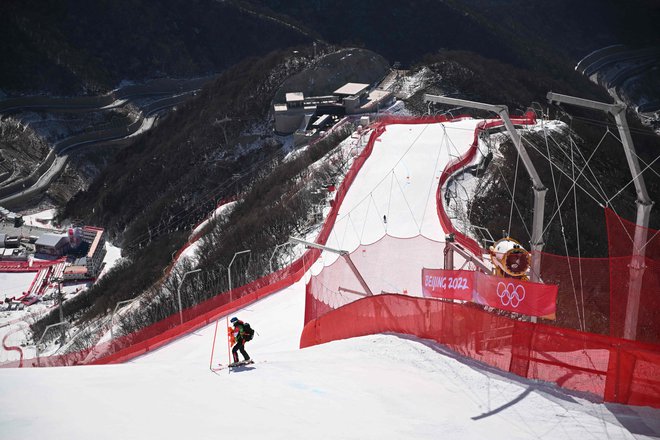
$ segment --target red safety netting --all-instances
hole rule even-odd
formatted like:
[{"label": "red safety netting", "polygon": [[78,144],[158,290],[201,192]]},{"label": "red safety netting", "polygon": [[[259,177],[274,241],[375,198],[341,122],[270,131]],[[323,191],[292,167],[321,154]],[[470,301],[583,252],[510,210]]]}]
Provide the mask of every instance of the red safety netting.
[{"label": "red safety netting", "polygon": [[[503,125],[503,121],[499,119],[494,120],[483,121],[478,124],[474,136],[474,140],[469,149],[464,156],[458,158],[448,164],[443,171],[440,177],[436,194],[437,206],[437,213],[441,224],[444,230],[448,233],[453,233],[457,242],[476,255],[481,255],[486,253],[475,240],[462,232],[456,229],[444,208],[442,192],[449,178],[455,173],[470,164],[476,156],[478,149],[478,144],[479,136],[482,131]],[[520,125],[530,125],[535,123],[536,121],[534,112],[529,112],[522,118],[512,118],[512,123]]]},{"label": "red safety netting", "polygon": [[[609,255],[609,272],[611,289],[610,310],[610,332],[613,336],[630,338],[633,333],[637,340],[656,343],[660,343],[660,233],[656,230],[639,227],[635,224],[620,217],[610,209],[606,209]],[[630,320],[628,334],[626,330],[626,317],[630,308],[633,317],[637,310],[637,326]],[[637,252],[638,256],[633,256],[635,239],[640,243],[641,252]],[[636,296],[635,291],[639,292]]]},{"label": "red safety netting", "polygon": [[557,306],[557,316],[552,325],[606,335],[609,334],[610,295],[608,258],[582,258],[561,256],[547,253],[541,253],[541,271],[540,276],[544,283],[558,285]]},{"label": "red safety netting", "polygon": [[660,407],[660,353],[658,346],[511,319],[458,303],[399,295],[383,294],[360,299],[312,321],[305,326],[301,339],[301,348],[339,339],[386,332],[409,334],[436,341],[463,355],[520,376],[553,382],[565,388],[592,393],[612,402]]},{"label": "red safety netting", "polygon": [[[542,253],[540,276],[544,283],[558,285],[556,321],[547,321],[553,325],[523,322],[485,310],[478,305],[420,298],[422,286],[420,274],[424,267],[442,267],[442,244],[420,236],[404,240],[387,236],[372,245],[360,247],[350,255],[361,276],[356,275],[346,260],[339,259],[311,278],[306,291],[305,328],[301,341],[302,347],[343,338],[388,331],[406,333],[437,340],[462,354],[525,377],[550,381],[567,388],[594,393],[610,401],[660,407],[660,346],[614,338],[622,324],[619,316],[626,308],[621,298],[627,298],[631,258],[635,225],[616,217],[608,211],[608,229],[610,237],[610,258],[575,258]],[[655,231],[647,230],[648,247],[644,261],[645,270],[639,281],[642,286],[638,339],[656,342],[660,334],[658,277],[660,277],[658,235]],[[477,256],[484,251],[473,239],[455,230],[442,204],[442,184],[454,173],[474,159],[478,131],[488,126],[482,123],[475,134],[475,143],[466,155],[445,167],[437,192],[439,218],[444,229],[455,233],[457,241]],[[620,237],[631,238],[628,243]],[[434,263],[424,262],[426,257]],[[412,284],[415,277],[419,285]]]},{"label": "red safety netting", "polygon": [[[207,325],[215,319],[288,286],[299,280],[305,272],[321,254],[318,249],[309,249],[303,256],[287,267],[244,286],[234,289],[230,292],[221,292],[213,298],[183,311],[184,324],[181,324],[178,313],[131,334],[117,338],[111,341],[96,344],[93,349],[87,349],[67,354],[5,362],[0,367],[62,366],[67,365],[102,364],[124,362],[166,344],[179,337]],[[351,184],[362,166],[372,152],[375,140],[385,129],[385,124],[374,124],[368,143],[360,154],[356,156],[347,174],[336,192],[335,199],[331,205],[331,209],[317,239],[317,243],[324,244],[333,228],[342,202]],[[95,337],[99,340],[109,329],[101,329]],[[447,121],[446,117],[433,117],[432,122]]]},{"label": "red safety netting", "polygon": [[[543,253],[541,259],[541,279],[547,284],[558,286],[555,326],[609,335],[609,282],[608,259],[594,258],[575,258]],[[351,260],[373,294],[394,293],[422,297],[424,288],[422,274],[424,268],[442,268],[445,244],[420,235],[412,238],[398,238],[387,235],[375,243],[360,246],[350,254]],[[307,287],[305,323],[315,319],[330,311],[368,295],[361,282],[344,258],[340,258],[312,277]]]}]

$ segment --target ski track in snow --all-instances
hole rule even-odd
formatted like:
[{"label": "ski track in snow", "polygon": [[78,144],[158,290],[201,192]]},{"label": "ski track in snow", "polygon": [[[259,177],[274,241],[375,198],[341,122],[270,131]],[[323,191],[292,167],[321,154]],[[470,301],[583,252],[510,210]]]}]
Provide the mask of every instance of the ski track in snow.
[{"label": "ski track in snow", "polygon": [[[237,369],[212,372],[209,366],[227,362],[226,318],[219,319],[213,360],[211,355],[216,323],[182,337],[172,343],[123,365],[0,370],[0,438],[23,439],[37,436],[55,439],[207,439],[230,438],[253,439],[402,439],[554,439],[567,440],[652,438],[638,433],[660,433],[660,410],[600,404],[548,384],[522,379],[463,358],[434,343],[407,336],[382,334],[338,341],[302,350],[298,349],[304,314],[304,280],[233,314],[255,327],[257,335],[245,348],[257,363]],[[472,141],[474,120],[446,124],[389,126],[347,194],[331,239],[347,250],[376,239],[385,232],[381,216],[368,213],[389,204],[388,233],[398,236],[415,236],[421,231],[432,238],[443,238],[435,208],[435,186],[429,195],[429,186],[456,151],[463,152]],[[391,196],[389,177],[399,179],[399,196]],[[443,148],[441,142],[445,128],[451,139]],[[373,197],[371,209],[362,204]],[[365,230],[361,238],[355,230]]]}]

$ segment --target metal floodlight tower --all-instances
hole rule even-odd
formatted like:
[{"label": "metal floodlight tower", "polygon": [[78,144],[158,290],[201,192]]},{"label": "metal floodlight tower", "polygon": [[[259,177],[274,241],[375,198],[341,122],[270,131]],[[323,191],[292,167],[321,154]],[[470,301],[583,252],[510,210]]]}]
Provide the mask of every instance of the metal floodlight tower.
[{"label": "metal floodlight tower", "polygon": [[344,250],[340,250],[336,249],[310,242],[294,237],[290,237],[289,240],[292,243],[298,244],[302,244],[306,246],[322,250],[329,252],[338,254],[343,257],[356,277],[368,296],[373,296],[373,293],[362,276],[353,262],[348,251]]},{"label": "metal floodlight tower", "polygon": [[633,254],[630,266],[630,281],[629,285],[624,328],[624,337],[628,339],[635,339],[636,337],[641,287],[645,267],[645,247],[647,239],[650,214],[653,202],[649,197],[626,119],[626,106],[622,104],[610,104],[549,92],[546,97],[550,103],[563,103],[603,111],[614,116],[637,195],[637,210],[636,225],[633,244]]},{"label": "metal floodlight tower", "polygon": [[232,290],[233,290],[231,275],[231,267],[233,264],[237,256],[243,254],[249,253],[252,251],[250,250],[244,250],[235,253],[227,268],[228,276],[228,284],[230,297],[230,301],[233,301],[233,294]]},{"label": "metal floodlight tower", "polygon": [[276,245],[273,251],[269,260],[270,272],[274,274],[273,261],[273,260],[279,248],[292,244],[288,240],[287,242],[279,244]]},{"label": "metal floodlight tower", "polygon": [[544,244],[542,235],[545,203],[545,196],[547,189],[543,184],[525,148],[522,144],[522,140],[510,118],[507,106],[503,105],[496,105],[466,100],[434,95],[425,94],[424,100],[432,102],[490,111],[498,114],[502,120],[526,169],[532,181],[534,193],[534,200],[531,239],[530,243],[532,252],[531,269],[531,281],[536,282],[540,282],[540,276],[541,254]]},{"label": "metal floodlight tower", "polygon": [[133,298],[135,299],[126,300],[118,302],[115,306],[112,313],[111,314],[110,331],[111,335],[111,344],[114,343],[114,329],[113,331],[114,325],[115,317],[117,314],[117,309],[122,306],[128,304],[135,302],[138,298]]},{"label": "metal floodlight tower", "polygon": [[179,284],[177,288],[177,296],[178,304],[180,319],[180,323],[183,324],[182,304],[180,291],[183,284],[188,274],[196,273],[201,271],[201,269],[196,269],[189,271],[185,272],[180,283]]}]

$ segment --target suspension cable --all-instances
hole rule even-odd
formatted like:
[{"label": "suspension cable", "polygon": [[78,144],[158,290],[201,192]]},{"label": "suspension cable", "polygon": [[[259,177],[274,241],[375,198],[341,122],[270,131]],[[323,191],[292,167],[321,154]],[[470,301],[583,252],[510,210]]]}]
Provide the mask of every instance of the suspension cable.
[{"label": "suspension cable", "polygon": [[[576,181],[573,181],[570,189],[569,187],[569,191],[571,191],[573,186],[577,186],[580,189],[600,206],[603,207],[605,206]],[[567,177],[570,178],[561,168],[554,164],[531,142],[527,141],[529,145],[533,148],[544,158],[553,166],[555,167]],[[547,230],[549,225],[557,214],[557,212],[555,212],[546,226],[543,231],[544,234]],[[586,167],[583,167],[579,175],[578,176],[578,180],[580,177]],[[565,196],[561,203],[562,206],[565,201],[567,196]]]},{"label": "suspension cable", "polygon": [[[394,170],[392,170],[391,174],[390,185],[389,196],[388,200],[387,213],[387,218],[391,217],[390,216],[390,209],[391,205],[392,193],[394,178]],[[388,224],[386,222],[385,227],[385,232],[387,233]]]},{"label": "suspension cable", "polygon": [[[524,228],[527,233],[529,239],[531,240],[531,233],[528,228],[525,220],[521,212],[517,203],[515,203],[515,208],[518,215]],[[502,171],[501,167],[498,163],[494,162],[501,176],[507,190],[513,201],[513,194],[510,188]]]},{"label": "suspension cable", "polygon": [[417,221],[414,216],[414,213],[407,199],[399,181],[398,177],[395,176],[396,181],[399,189],[400,190],[407,207],[408,207],[410,213],[414,223],[419,229],[419,223],[418,225]]},{"label": "suspension cable", "polygon": [[[381,214],[380,210],[379,210],[376,202],[373,197],[373,192],[371,198],[371,199],[379,219],[379,224],[381,224],[380,220],[381,218]],[[384,232],[386,234],[387,234],[386,227],[386,221],[384,226],[383,224]],[[366,220],[365,223],[366,225]]]},{"label": "suspension cable", "polygon": [[[589,157],[585,162],[584,168],[589,167],[589,164],[602,144],[604,137],[602,137],[600,141],[592,152]],[[596,187],[590,180],[583,176],[584,171],[583,169],[578,178],[583,177],[599,196],[601,195],[599,191]],[[606,199],[603,196],[603,203],[597,200],[578,183],[576,182],[577,185],[599,205],[603,205]],[[550,133],[550,138],[553,142],[564,155],[569,161],[570,158],[563,150],[562,146],[555,140]],[[567,178],[571,179],[572,178],[559,167],[556,168]],[[533,144],[529,144],[538,151],[539,151]],[[571,137],[568,138],[572,141]]]},{"label": "suspension cable", "polygon": [[[607,193],[603,187],[600,183],[600,179],[597,178],[593,170],[578,147],[574,140],[572,136],[569,139],[571,147],[571,151],[576,150],[582,160],[586,165],[589,171],[594,180],[598,186],[600,190],[600,194],[601,194],[604,200],[607,199]],[[606,134],[611,134],[608,127]],[[584,179],[586,180],[590,183],[589,179]],[[593,190],[596,190],[595,186]]]},{"label": "suspension cable", "polygon": [[[586,317],[584,296],[584,292],[581,253],[580,237],[579,222],[578,210],[577,195],[577,191],[575,185],[573,188],[575,221],[576,233],[577,248],[578,256],[578,265],[580,288],[582,311],[583,326],[582,330],[586,332]],[[575,162],[571,160],[572,166],[572,174],[574,178],[575,172]],[[573,151],[574,149],[571,145],[571,159],[573,158]]]},{"label": "suspension cable", "polygon": [[634,183],[637,178],[642,174],[657,161],[660,159],[660,155],[658,155],[655,159],[642,170],[638,173],[625,185],[613,196],[608,200],[607,201],[608,204],[622,192],[631,184]]},{"label": "suspension cable", "polygon": [[[578,321],[581,330],[584,331],[584,319],[581,317],[575,282],[571,261],[569,255],[568,247],[563,218],[561,214],[561,205],[559,202],[559,198],[555,175],[553,167],[551,165],[550,168],[553,186],[553,192],[555,197],[555,201],[557,205],[557,211],[559,214],[559,218],[561,234],[568,263],[569,274],[575,302]],[[552,161],[549,145],[547,141],[547,136],[545,136],[548,161]],[[573,161],[571,162],[574,178],[574,173],[575,165]]]},{"label": "suspension cable", "polygon": [[[628,150],[633,153],[638,160],[644,165],[647,165],[646,161],[637,154],[635,149]],[[622,144],[623,143],[621,139],[614,134],[612,134],[614,138]],[[660,177],[660,174],[653,169],[651,167],[650,171],[653,172],[656,176]],[[659,153],[658,157],[660,157]],[[657,161],[657,157],[656,156],[656,159]]]},{"label": "suspension cable", "polygon": [[[597,188],[586,176],[582,176],[585,180],[594,190],[600,196],[606,201],[607,197],[598,179],[589,164],[591,159],[595,154],[594,150],[588,159],[585,159],[581,152],[575,143],[572,136],[570,134],[572,128],[569,128],[569,146],[574,145],[579,153],[582,160],[596,182],[600,188]],[[564,149],[551,135],[550,138],[554,144],[567,160],[572,161],[571,157],[564,151]],[[600,146],[604,139],[607,134],[606,132],[597,145]],[[547,133],[543,133],[545,137],[547,143]]]},{"label": "suspension cable", "polygon": [[361,232],[360,234],[359,241],[360,244],[363,243],[363,236],[365,229],[366,226],[368,222],[368,217],[371,204],[373,200],[373,193],[370,193],[370,198],[368,203],[367,204],[367,209],[365,214]]},{"label": "suspension cable", "polygon": [[[423,213],[420,223],[420,230],[419,228],[420,235],[424,222],[425,216],[428,206],[429,199],[431,198],[432,190],[434,185],[436,173],[438,172],[438,166],[440,157],[442,150],[442,142],[438,150],[438,154],[437,154],[433,172],[430,179],[429,188]],[[445,133],[446,135],[446,130]]]},{"label": "suspension cable", "polygon": [[509,217],[509,221],[507,231],[507,236],[510,236],[511,227],[513,214],[513,210],[515,202],[515,198],[518,176],[519,165],[520,159],[520,154],[516,154],[516,163],[514,175],[513,190],[511,196],[511,203]]}]

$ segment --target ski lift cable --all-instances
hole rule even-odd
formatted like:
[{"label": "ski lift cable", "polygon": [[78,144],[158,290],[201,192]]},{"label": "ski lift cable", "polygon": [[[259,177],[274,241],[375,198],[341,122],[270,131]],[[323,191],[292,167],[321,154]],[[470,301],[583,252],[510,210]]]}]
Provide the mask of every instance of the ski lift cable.
[{"label": "ski lift cable", "polygon": [[223,190],[230,187],[234,183],[244,179],[251,178],[261,170],[263,162],[273,162],[286,156],[286,152],[278,149],[277,151],[252,164],[248,167],[240,174],[238,179],[233,176],[227,179],[218,186],[209,190],[200,197],[201,199],[193,209],[185,207],[172,215],[171,220],[163,224],[136,238],[135,240],[145,237],[140,241],[134,241],[133,247],[140,246],[144,243],[148,243],[154,236],[159,236],[161,232],[171,229],[174,225],[179,224],[196,213],[198,209],[202,209],[207,201],[216,199]]},{"label": "ski lift cable", "polygon": [[[262,169],[262,164],[265,162],[271,162],[277,160],[279,155],[283,157],[285,154],[283,151],[279,150],[262,159],[255,162],[246,168],[242,173],[238,174],[239,178],[235,178],[236,174],[229,177],[220,183],[218,187],[210,188],[198,198],[205,202],[213,200],[220,194],[221,190],[230,187],[234,183],[249,178],[256,172]],[[173,216],[182,215],[186,216],[191,213],[191,210],[187,208],[183,208],[173,214]],[[202,204],[199,202],[198,206]]]},{"label": "ski lift cable", "polygon": [[[589,125],[596,126],[612,128],[616,128],[618,126],[614,123],[604,122],[600,120],[592,118],[588,118],[580,116],[574,116],[569,114],[568,112],[564,111],[564,112],[569,118],[577,120],[585,123]],[[639,135],[643,135],[652,137],[656,137],[658,136],[654,133],[646,130],[633,127],[629,127],[629,132]]]},{"label": "ski lift cable", "polygon": [[[593,118],[590,118],[582,116],[576,116],[571,114],[566,110],[565,110],[561,104],[555,104],[555,107],[561,112],[562,116],[565,116],[572,120],[577,120],[589,125],[610,128],[610,129],[617,128],[617,124]],[[634,127],[629,127],[629,131],[635,134],[648,136],[653,137],[658,137],[655,133],[642,129]]]},{"label": "ski lift cable", "polygon": [[[233,176],[226,179],[218,186],[210,189],[201,195],[198,199],[198,203],[191,209],[188,207],[183,207],[178,211],[171,215],[170,220],[159,226],[134,238],[133,243],[129,248],[133,248],[149,242],[161,232],[168,230],[179,222],[190,217],[198,211],[196,210],[203,207],[205,203],[211,200],[215,200],[223,190],[230,187],[236,180]],[[264,162],[277,159],[277,155],[283,155],[283,151],[278,151],[256,162],[247,168],[241,176],[240,180],[250,177]]]}]

